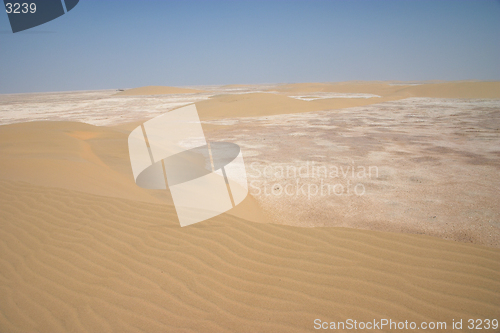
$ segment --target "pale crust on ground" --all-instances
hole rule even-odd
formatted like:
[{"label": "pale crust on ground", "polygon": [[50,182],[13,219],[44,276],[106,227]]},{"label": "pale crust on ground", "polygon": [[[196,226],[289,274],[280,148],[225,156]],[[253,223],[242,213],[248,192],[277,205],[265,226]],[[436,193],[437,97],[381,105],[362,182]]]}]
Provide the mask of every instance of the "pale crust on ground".
[{"label": "pale crust on ground", "polygon": [[472,100],[414,98],[349,109],[247,118],[238,118],[207,121],[205,125],[207,138],[213,141],[229,141],[240,145],[245,159],[251,192],[276,223],[299,226],[340,226],[385,231],[425,234],[463,242],[471,242],[500,248],[500,209],[498,197],[500,158],[499,151],[500,103],[496,100]]},{"label": "pale crust on ground", "polygon": [[204,91],[199,90],[184,88],[173,87],[161,86],[147,86],[143,87],[128,89],[117,93],[114,95],[121,96],[146,95],[153,95],[174,94],[178,94],[199,93]]}]

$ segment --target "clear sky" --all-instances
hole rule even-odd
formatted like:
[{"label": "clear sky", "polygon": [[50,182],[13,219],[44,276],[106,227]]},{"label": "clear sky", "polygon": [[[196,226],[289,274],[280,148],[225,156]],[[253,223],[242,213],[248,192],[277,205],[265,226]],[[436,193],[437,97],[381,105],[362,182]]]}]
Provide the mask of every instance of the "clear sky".
[{"label": "clear sky", "polygon": [[360,80],[500,80],[500,1],[355,1],[220,1],[82,0],[74,9],[61,17],[38,27],[14,35],[11,31],[6,13],[0,13],[0,93],[10,93],[127,88],[148,85],[164,85],[177,86],[249,83],[325,82]]}]

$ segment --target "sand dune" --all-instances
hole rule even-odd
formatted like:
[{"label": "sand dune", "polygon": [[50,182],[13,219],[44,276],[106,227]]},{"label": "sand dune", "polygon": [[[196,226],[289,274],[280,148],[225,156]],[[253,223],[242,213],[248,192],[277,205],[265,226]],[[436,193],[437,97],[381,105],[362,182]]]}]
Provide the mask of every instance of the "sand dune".
[{"label": "sand dune", "polygon": [[146,95],[152,95],[175,94],[200,93],[204,91],[199,90],[184,88],[173,87],[163,86],[146,86],[144,87],[134,88],[119,92],[114,95],[121,96],[125,96]]},{"label": "sand dune", "polygon": [[112,332],[305,332],[313,330],[313,321],[318,318],[327,321],[343,321],[351,318],[361,322],[389,318],[396,321],[448,321],[448,329],[453,319],[498,318],[500,305],[500,251],[422,236],[361,231],[338,228],[302,228],[252,223],[225,215],[188,228],[179,228],[173,207],[79,193],[74,191],[30,185],[24,182],[0,181],[0,204],[1,210],[0,253],[0,330],[11,332]]},{"label": "sand dune", "polygon": [[288,114],[326,110],[368,105],[396,99],[400,99],[400,97],[377,98],[332,98],[309,101],[305,101],[296,99],[282,95],[267,93],[249,93],[247,94],[223,95],[214,96],[210,99],[196,103],[199,112],[200,118],[204,120],[234,117],[248,117],[265,116],[281,114]]},{"label": "sand dune", "polygon": [[306,101],[302,101],[279,95],[263,93],[248,93],[250,94],[220,95],[215,96],[208,100],[196,104],[200,118],[201,119],[225,118],[239,116],[258,116],[287,113],[302,112],[308,112],[314,110],[314,105]]},{"label": "sand dune", "polygon": [[2,152],[0,159],[1,179],[20,180],[39,185],[70,189],[94,194],[160,203],[151,194],[136,186],[129,176],[126,163],[128,158],[127,134],[92,125],[70,122],[32,122],[3,126],[0,132],[0,144]]},{"label": "sand dune", "polygon": [[279,86],[274,90],[287,93],[320,92],[359,93],[375,94],[384,97],[397,99],[401,98],[416,97],[453,98],[500,98],[500,82],[470,82],[466,81],[462,82],[429,83],[404,85],[404,83],[399,83],[395,85],[388,82],[371,82],[355,82],[325,83],[308,83],[290,84]]},{"label": "sand dune", "polygon": [[445,83],[426,84],[411,86],[399,90],[394,94],[406,97],[422,97],[445,98],[500,98],[500,82],[449,82]]},{"label": "sand dune", "polygon": [[331,92],[346,93],[366,93],[384,96],[392,94],[402,88],[397,86],[392,86],[387,82],[371,81],[367,82],[359,81],[361,82],[351,81],[350,82],[328,83],[305,83],[287,84],[276,87],[276,91],[292,94],[297,93]]},{"label": "sand dune", "polygon": [[[108,128],[73,122],[33,122],[2,126],[0,132],[0,148],[2,152],[0,156],[0,179],[25,181],[32,184],[72,190],[109,197],[120,198],[152,203],[172,204],[172,199],[168,191],[153,190],[145,190],[136,185],[132,176],[127,143],[128,133],[139,124],[133,123],[126,126]],[[252,221],[268,222],[265,216],[261,213],[255,200],[250,195],[244,202],[230,212],[235,216],[243,216]]]}]

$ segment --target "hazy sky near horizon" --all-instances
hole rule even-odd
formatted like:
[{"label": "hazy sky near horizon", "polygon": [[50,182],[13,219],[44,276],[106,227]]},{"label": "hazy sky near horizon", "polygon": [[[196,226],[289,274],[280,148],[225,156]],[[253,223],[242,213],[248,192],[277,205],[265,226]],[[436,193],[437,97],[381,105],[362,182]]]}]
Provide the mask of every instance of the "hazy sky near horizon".
[{"label": "hazy sky near horizon", "polygon": [[180,86],[249,83],[322,82],[357,80],[500,80],[500,1],[372,1],[216,1],[82,0],[73,10],[57,19],[29,30],[12,34],[6,13],[0,13],[0,93],[13,93],[127,88],[148,85]]}]

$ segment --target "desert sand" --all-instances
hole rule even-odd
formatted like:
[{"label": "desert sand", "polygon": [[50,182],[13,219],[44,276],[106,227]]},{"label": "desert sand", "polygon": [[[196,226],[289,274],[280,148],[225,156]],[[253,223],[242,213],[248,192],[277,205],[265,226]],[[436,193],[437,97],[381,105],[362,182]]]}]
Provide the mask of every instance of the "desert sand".
[{"label": "desert sand", "polygon": [[[314,321],[376,320],[446,322],[449,332],[453,321],[463,320],[466,330],[468,319],[500,319],[500,209],[497,203],[500,117],[499,83],[463,82],[421,84],[352,82],[348,83],[213,87],[201,87],[188,98],[144,88],[139,96],[115,96],[116,91],[0,95],[0,254],[0,332],[314,332]],[[245,202],[231,211],[195,225],[181,229],[168,191],[144,190],[134,184],[128,155],[127,138],[131,130],[153,116],[195,101],[208,141],[230,141],[241,145],[250,181],[271,183],[269,195],[252,188]],[[302,167],[313,164],[328,167],[378,166],[378,177],[310,177],[298,179],[310,185],[321,185],[320,181],[360,181],[366,189],[365,195],[289,196],[273,193],[298,178],[257,175],[263,166],[275,171],[287,166]]]}]

